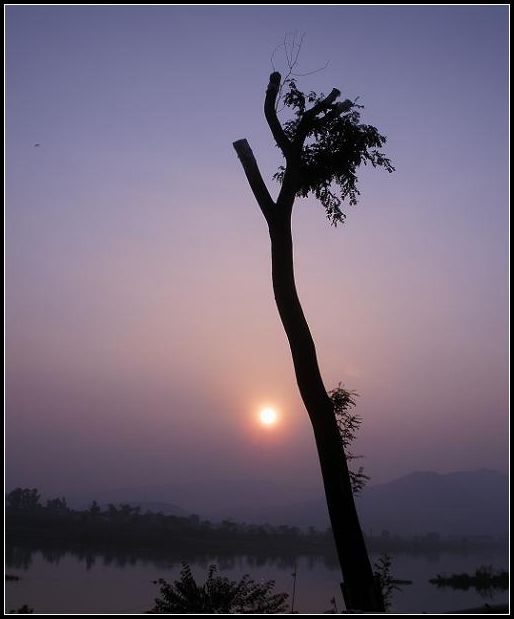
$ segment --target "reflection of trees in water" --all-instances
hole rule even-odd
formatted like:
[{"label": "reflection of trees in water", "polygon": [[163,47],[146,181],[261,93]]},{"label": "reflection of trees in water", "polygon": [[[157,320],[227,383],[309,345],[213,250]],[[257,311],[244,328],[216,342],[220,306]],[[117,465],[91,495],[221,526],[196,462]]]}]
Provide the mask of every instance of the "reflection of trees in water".
[{"label": "reflection of trees in water", "polygon": [[107,552],[97,553],[103,555],[102,563],[106,566],[115,565],[116,567],[123,568],[127,565],[134,566],[138,561],[138,557],[131,553],[127,553],[121,550],[115,549],[111,549]]},{"label": "reflection of trees in water", "polygon": [[33,549],[21,546],[17,546],[6,544],[5,549],[5,554],[6,566],[9,567],[19,569],[26,570],[32,565],[32,555]]},{"label": "reflection of trees in water", "polygon": [[86,563],[86,567],[88,571],[95,565],[96,559],[96,553],[92,552],[89,548],[79,547],[73,549],[66,549],[65,553],[69,553],[69,554],[78,558],[80,562],[84,561]]},{"label": "reflection of trees in water", "polygon": [[41,552],[45,560],[53,564],[59,564],[62,558],[67,552],[51,547],[46,546],[41,549]]},{"label": "reflection of trees in water", "polygon": [[467,591],[472,587],[483,597],[492,598],[494,589],[506,591],[509,587],[509,576],[507,571],[503,570],[496,570],[491,566],[482,566],[476,570],[474,574],[461,573],[448,576],[439,574],[428,582],[437,586],[437,588],[450,588],[454,590],[460,590]]},{"label": "reflection of trees in water", "polygon": [[65,556],[69,555],[86,564],[88,570],[92,569],[96,562],[106,566],[121,568],[138,564],[149,565],[163,569],[180,566],[185,562],[206,568],[214,562],[223,570],[238,568],[263,568],[268,566],[280,569],[292,569],[299,556],[304,557],[309,568],[321,563],[331,570],[337,568],[337,556],[332,552],[320,553],[316,555],[305,555],[301,551],[283,555],[265,550],[253,553],[230,554],[234,551],[199,552],[193,549],[174,552],[166,549],[160,552],[153,549],[129,549],[118,547],[103,548],[91,546],[74,546],[52,541],[39,542],[16,540],[16,542],[6,542],[6,565],[11,568],[28,569],[32,563],[34,553],[40,553],[47,562],[57,565]]},{"label": "reflection of trees in water", "polygon": [[[317,552],[307,552],[301,547],[286,550],[282,548],[264,547],[258,550],[242,550],[238,551],[233,548],[206,550],[204,543],[201,552],[194,547],[195,541],[190,541],[189,547],[183,545],[177,548],[165,548],[161,550],[153,548],[124,547],[116,544],[96,544],[80,545],[57,539],[36,540],[32,539],[15,538],[6,540],[6,567],[28,570],[33,561],[33,554],[39,551],[48,563],[57,564],[68,554],[86,565],[86,570],[91,570],[97,563],[109,567],[123,568],[137,565],[150,565],[159,569],[167,569],[179,567],[185,562],[207,568],[214,562],[223,570],[274,567],[280,569],[292,570],[300,556],[309,570],[320,564],[331,571],[338,568],[337,556],[332,546],[321,546]],[[403,540],[403,548],[397,543],[395,548],[389,551],[393,557],[403,555],[422,557],[429,562],[436,561],[443,562],[448,549],[443,546],[441,550],[427,548],[424,553],[420,547]],[[452,553],[471,558],[473,554],[473,549],[454,547]],[[376,551],[371,544],[372,553]]]},{"label": "reflection of trees in water", "polygon": [[[232,567],[236,556],[246,557],[251,567],[263,567],[273,565],[281,569],[291,569],[300,555],[309,562],[309,569],[321,562],[329,569],[336,569],[338,565],[333,536],[330,530],[320,532],[311,527],[305,533],[296,527],[238,523],[229,519],[217,524],[202,520],[197,516],[182,517],[150,512],[142,514],[139,507],[123,504],[117,507],[111,504],[103,511],[95,501],[88,510],[78,511],[69,509],[64,498],[47,501],[46,507],[39,503],[39,494],[36,489],[15,489],[6,498],[6,540],[11,552],[7,559],[8,566],[26,569],[30,566],[32,551],[40,550],[46,560],[56,565],[68,551],[84,563],[89,570],[99,561],[105,565],[121,567],[149,562],[160,567],[185,561],[208,565],[213,558],[228,569]],[[379,555],[422,557],[427,561],[439,562],[447,552],[466,555],[474,550],[465,539],[443,540],[435,533],[413,539],[402,539],[385,531],[381,536],[367,538],[369,553]],[[498,541],[495,548],[505,549],[506,541]]]}]

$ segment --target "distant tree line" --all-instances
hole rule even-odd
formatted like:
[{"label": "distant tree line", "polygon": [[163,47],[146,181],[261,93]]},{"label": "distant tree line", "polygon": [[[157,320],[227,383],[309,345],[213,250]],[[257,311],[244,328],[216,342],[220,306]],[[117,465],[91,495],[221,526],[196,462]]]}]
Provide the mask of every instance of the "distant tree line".
[{"label": "distant tree line", "polygon": [[8,569],[26,570],[30,568],[36,555],[40,554],[47,562],[57,565],[67,556],[72,556],[79,562],[84,564],[87,571],[98,565],[122,567],[134,565],[139,561],[150,562],[160,569],[164,561],[166,565],[196,564],[206,569],[215,562],[222,570],[240,570],[242,557],[250,570],[272,567],[281,570],[293,570],[299,556],[303,556],[309,570],[321,562],[327,569],[333,570],[338,566],[335,550],[332,546],[320,547],[316,550],[305,551],[300,547],[282,549],[269,546],[238,549],[229,543],[226,547],[197,544],[191,547],[153,546],[146,544],[135,544],[128,547],[122,545],[98,543],[81,544],[68,539],[33,537],[11,537],[6,540],[5,549],[5,562]]},{"label": "distant tree line", "polygon": [[230,547],[234,551],[245,551],[253,548],[272,547],[280,551],[301,546],[302,553],[319,552],[321,548],[333,544],[330,529],[320,532],[311,527],[305,532],[296,527],[285,525],[278,526],[237,523],[229,519],[216,523],[201,519],[198,515],[183,516],[167,515],[150,511],[142,512],[140,507],[125,503],[117,505],[109,504],[103,510],[96,500],[85,511],[70,509],[64,497],[47,500],[43,506],[38,489],[16,488],[6,496],[6,538],[30,537],[63,539],[84,544],[130,546],[139,545],[175,548],[207,547],[214,550],[217,546],[225,548]]},{"label": "distant tree line", "polygon": [[[94,500],[86,510],[77,510],[69,508],[65,497],[54,498],[42,503],[38,489],[17,488],[6,495],[6,542],[17,547],[31,548],[40,547],[49,557],[71,547],[83,546],[98,552],[108,548],[119,558],[126,551],[148,549],[182,557],[191,556],[191,558],[214,553],[226,556],[246,554],[269,558],[278,556],[323,555],[331,564],[335,558],[334,543],[331,528],[321,531],[311,527],[304,531],[295,526],[238,523],[228,519],[216,524],[195,515],[185,516],[167,515],[150,511],[142,512],[141,508],[127,503],[102,507]],[[384,532],[380,536],[366,538],[370,551],[380,553],[436,556],[443,551],[467,552],[471,545],[466,539],[445,540],[434,534],[407,539]],[[495,542],[500,548],[505,542]]]}]

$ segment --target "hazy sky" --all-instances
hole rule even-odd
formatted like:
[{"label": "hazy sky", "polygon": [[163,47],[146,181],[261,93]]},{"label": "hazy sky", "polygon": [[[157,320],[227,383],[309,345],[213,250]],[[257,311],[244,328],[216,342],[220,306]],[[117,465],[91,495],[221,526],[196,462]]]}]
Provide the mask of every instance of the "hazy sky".
[{"label": "hazy sky", "polygon": [[[258,478],[307,487],[319,485],[319,469],[310,425],[298,395],[289,350],[272,297],[268,232],[231,143],[246,136],[274,196],[279,188],[271,178],[281,160],[261,111],[273,51],[290,31],[306,32],[298,71],[306,73],[330,63],[324,70],[298,79],[300,88],[328,93],[334,87],[366,106],[361,117],[389,138],[384,150],[396,165],[396,174],[366,168],[361,174],[359,206],[347,208],[347,224],[333,229],[315,200],[298,200],[293,218],[298,289],[314,337],[327,390],[341,383],[359,392],[357,409],[364,422],[356,450],[375,484],[414,470],[450,471],[485,467],[508,468],[508,7],[248,6],[7,6],[6,11],[6,485],[37,487],[47,493],[204,479]],[[273,428],[262,428],[255,418],[263,405],[275,406],[281,419]],[[283,56],[277,51],[275,63],[283,71]]]}]

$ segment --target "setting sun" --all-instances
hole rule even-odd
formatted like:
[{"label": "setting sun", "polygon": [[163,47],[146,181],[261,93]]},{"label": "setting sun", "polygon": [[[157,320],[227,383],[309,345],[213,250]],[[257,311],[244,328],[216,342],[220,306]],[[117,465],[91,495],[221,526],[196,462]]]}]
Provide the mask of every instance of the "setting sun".
[{"label": "setting sun", "polygon": [[260,411],[259,418],[262,424],[267,425],[272,425],[276,422],[277,418],[277,414],[275,410],[270,407],[266,407]]}]

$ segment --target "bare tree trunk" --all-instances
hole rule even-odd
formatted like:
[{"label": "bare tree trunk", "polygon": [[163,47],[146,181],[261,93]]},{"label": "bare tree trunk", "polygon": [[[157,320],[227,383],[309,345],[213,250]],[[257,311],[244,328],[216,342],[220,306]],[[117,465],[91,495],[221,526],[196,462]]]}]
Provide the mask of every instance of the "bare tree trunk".
[{"label": "bare tree trunk", "polygon": [[367,611],[384,611],[383,600],[372,570],[356,510],[346,458],[331,400],[326,391],[319,369],[314,342],[297,294],[294,271],[291,217],[294,199],[278,199],[277,204],[272,200],[263,181],[253,154],[246,140],[238,140],[234,145],[252,190],[268,224],[271,242],[273,291],[280,317],[290,345],[299,390],[313,427],[331,524],[344,581],[342,590],[346,608]]},{"label": "bare tree trunk", "polygon": [[369,560],[355,505],[347,463],[331,400],[326,391],[319,369],[314,342],[297,295],[294,276],[293,249],[290,215],[281,214],[269,225],[272,251],[272,273],[274,294],[280,317],[290,345],[298,386],[313,427],[330,518],[344,581],[342,588],[346,608],[373,611],[384,611],[383,602]]}]

